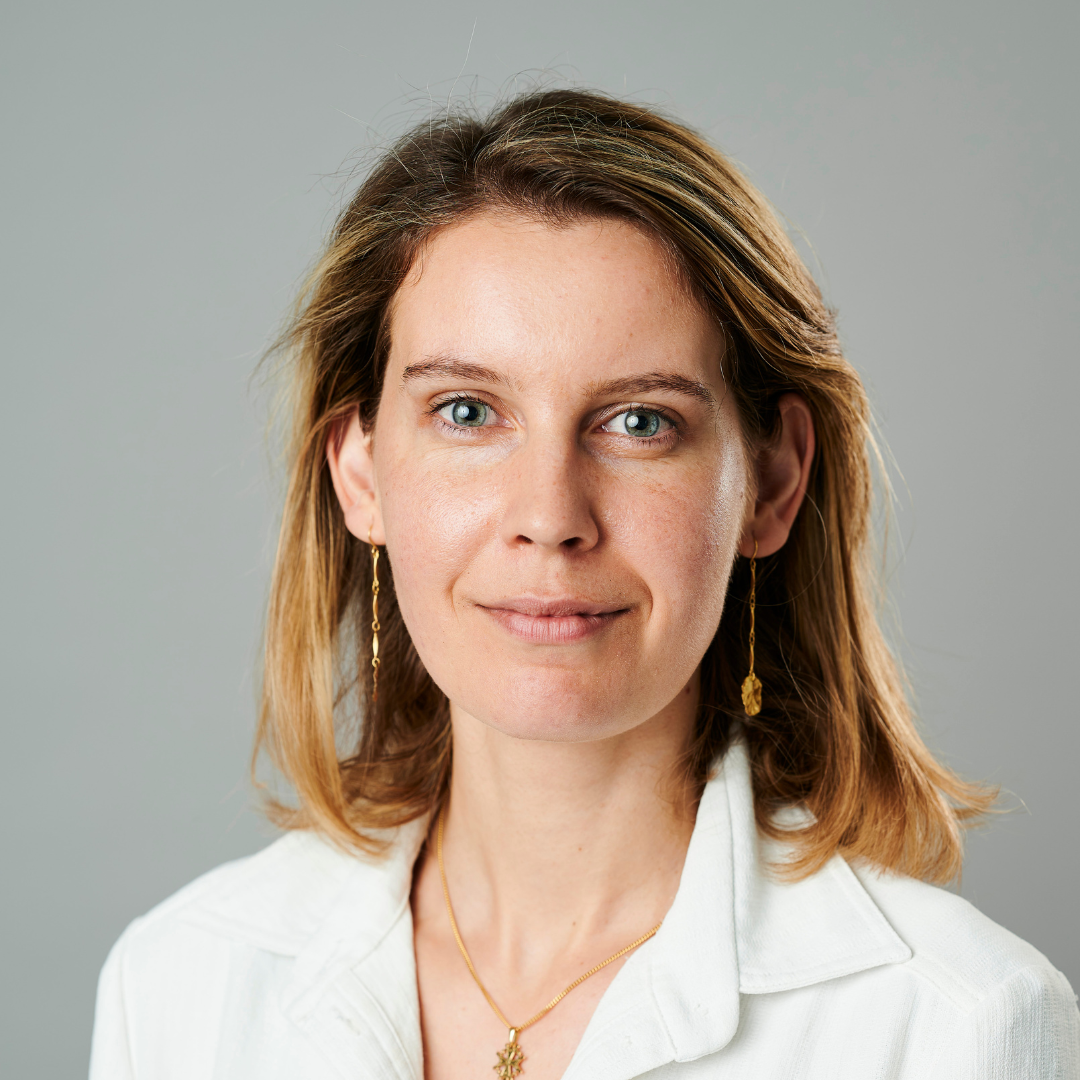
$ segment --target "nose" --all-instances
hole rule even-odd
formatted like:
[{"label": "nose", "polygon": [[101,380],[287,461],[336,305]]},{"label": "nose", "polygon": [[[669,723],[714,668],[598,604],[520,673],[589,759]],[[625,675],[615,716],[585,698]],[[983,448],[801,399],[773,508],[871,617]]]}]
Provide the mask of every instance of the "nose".
[{"label": "nose", "polygon": [[587,551],[596,546],[601,535],[590,490],[588,465],[575,445],[533,438],[513,456],[502,531],[504,540],[512,546],[536,545],[554,551]]}]

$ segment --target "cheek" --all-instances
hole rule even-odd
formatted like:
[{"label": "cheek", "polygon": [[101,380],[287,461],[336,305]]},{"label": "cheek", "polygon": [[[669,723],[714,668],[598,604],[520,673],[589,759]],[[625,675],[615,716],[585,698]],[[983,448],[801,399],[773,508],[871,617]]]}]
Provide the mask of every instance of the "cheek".
[{"label": "cheek", "polygon": [[452,614],[452,587],[473,559],[494,526],[498,506],[494,491],[442,470],[437,463],[415,455],[401,454],[376,463],[387,544],[394,571],[395,587],[402,614],[417,647],[423,651],[424,638],[439,639],[439,628]]},{"label": "cheek", "polygon": [[716,457],[703,462],[668,484],[662,476],[636,490],[614,518],[613,539],[626,553],[647,585],[651,596],[650,633],[671,638],[667,646],[702,652],[714,634],[722,613],[728,577],[742,529],[746,486],[741,454],[736,450],[720,449]]}]

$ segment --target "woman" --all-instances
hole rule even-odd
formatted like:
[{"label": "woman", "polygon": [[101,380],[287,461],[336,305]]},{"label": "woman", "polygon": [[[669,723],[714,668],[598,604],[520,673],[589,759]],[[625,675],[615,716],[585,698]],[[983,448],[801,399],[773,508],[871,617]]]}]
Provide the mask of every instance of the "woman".
[{"label": "woman", "polygon": [[839,348],[832,317],[764,200],[726,160],[687,129],[638,106],[562,90],[518,98],[486,119],[453,117],[417,128],[383,158],[342,215],[288,331],[294,421],[290,479],[270,604],[260,742],[295,788],[296,804],[271,808],[288,833],[264,852],[206,875],[127,930],[103,969],[91,1076],[148,1078],[511,1077],[1080,1077],[1080,1020],[1069,984],[1040,954],[938,887],[959,873],[961,832],[992,800],[933,760],[913,727],[897,669],[877,626],[870,552],[870,439],[864,390]]}]

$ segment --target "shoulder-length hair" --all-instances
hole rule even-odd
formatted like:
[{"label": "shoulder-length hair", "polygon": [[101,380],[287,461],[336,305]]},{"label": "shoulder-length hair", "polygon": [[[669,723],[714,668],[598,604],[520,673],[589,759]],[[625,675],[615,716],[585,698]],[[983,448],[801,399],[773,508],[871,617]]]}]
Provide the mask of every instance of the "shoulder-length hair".
[{"label": "shoulder-length hair", "polygon": [[[817,439],[806,499],[787,543],[758,567],[756,669],[767,691],[762,712],[750,719],[740,707],[740,681],[748,666],[746,603],[728,603],[702,664],[701,699],[686,765],[689,782],[700,785],[740,722],[750,755],[759,828],[776,836],[775,810],[798,803],[812,813],[794,838],[797,856],[787,870],[798,877],[811,873],[837,852],[926,879],[944,882],[960,871],[962,826],[988,808],[993,795],[962,781],[935,760],[915,729],[900,673],[880,630],[871,520],[873,444],[865,389],[839,347],[834,317],[766,201],[728,159],[687,128],[643,107],[592,93],[560,89],[518,97],[483,118],[464,112],[420,124],[383,155],[339,218],[281,341],[290,376],[292,421],[288,484],[267,618],[264,679],[256,755],[264,748],[296,790],[297,807],[269,800],[270,813],[284,827],[317,829],[341,845],[378,851],[377,832],[433,812],[447,794],[452,746],[448,702],[421,664],[396,604],[391,565],[380,587],[380,674],[377,701],[371,695],[370,559],[367,545],[347,533],[326,465],[326,443],[357,410],[364,426],[374,425],[388,353],[390,301],[433,232],[489,208],[533,215],[556,226],[581,219],[618,218],[647,231],[673,256],[690,290],[726,335],[724,374],[735,395],[748,447],[762,446],[778,433],[778,398],[794,390],[812,410]],[[741,601],[749,591],[748,560],[738,558],[728,592]]]}]

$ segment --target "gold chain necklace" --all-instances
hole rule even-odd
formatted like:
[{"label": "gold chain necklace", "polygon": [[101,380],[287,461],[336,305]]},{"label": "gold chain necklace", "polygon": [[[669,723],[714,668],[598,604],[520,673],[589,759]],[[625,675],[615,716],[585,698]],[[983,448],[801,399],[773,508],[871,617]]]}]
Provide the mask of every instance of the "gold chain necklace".
[{"label": "gold chain necklace", "polygon": [[454,938],[471,975],[488,1003],[498,1018],[508,1029],[509,1035],[507,1044],[497,1055],[497,1062],[493,1068],[500,1080],[514,1080],[522,1071],[525,1057],[517,1041],[518,1034],[544,1017],[564,998],[574,989],[606,966],[636,949],[655,935],[662,924],[658,924],[644,935],[595,966],[575,980],[558,994],[536,1014],[522,1024],[512,1024],[505,1016],[480,980],[459,932],[449,894],[443,858],[443,839],[445,811],[439,814],[437,825],[437,858],[445,902]]}]

